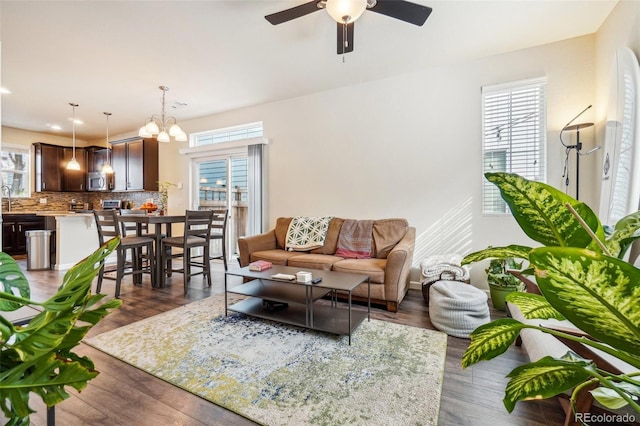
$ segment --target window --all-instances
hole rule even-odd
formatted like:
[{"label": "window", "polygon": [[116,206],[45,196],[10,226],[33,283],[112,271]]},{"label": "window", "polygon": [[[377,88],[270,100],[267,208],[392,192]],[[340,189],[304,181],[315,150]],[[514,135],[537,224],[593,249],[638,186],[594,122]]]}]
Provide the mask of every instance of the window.
[{"label": "window", "polygon": [[10,188],[11,192],[11,197],[30,197],[30,152],[29,148],[21,147],[17,147],[3,146],[0,152],[1,164],[1,174],[2,196],[7,196],[6,187]]},{"label": "window", "polygon": [[[487,172],[503,172],[516,173],[528,179],[545,182],[546,178],[545,155],[544,149],[546,144],[546,77],[497,85],[482,87],[482,126],[483,175]],[[483,214],[508,214],[508,207],[501,197],[498,188],[483,178]]]},{"label": "window", "polygon": [[190,147],[179,151],[191,158],[190,203],[193,207],[202,209],[223,207],[228,208],[230,213],[228,226],[227,253],[236,253],[238,237],[262,233],[266,214],[264,203],[264,173],[263,166],[265,159],[263,146],[269,143],[263,136],[262,121],[229,128],[211,130],[190,135]]},{"label": "window", "polygon": [[255,138],[263,136],[263,127],[262,122],[258,122],[234,127],[220,129],[192,134],[191,137],[191,146],[202,146],[225,142],[229,142],[239,140]]}]

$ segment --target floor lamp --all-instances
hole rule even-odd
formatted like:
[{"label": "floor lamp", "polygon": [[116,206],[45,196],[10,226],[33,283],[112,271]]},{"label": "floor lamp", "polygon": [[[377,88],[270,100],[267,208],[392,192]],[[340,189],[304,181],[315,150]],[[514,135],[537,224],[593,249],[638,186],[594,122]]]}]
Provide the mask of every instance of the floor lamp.
[{"label": "floor lamp", "polygon": [[[567,150],[576,149],[576,191],[575,196],[576,200],[579,200],[579,165],[581,152],[582,148],[582,144],[580,141],[580,129],[591,127],[594,123],[589,122],[587,123],[582,123],[566,126],[561,131],[576,131],[576,144],[574,145],[566,146]],[[590,153],[598,149],[600,147],[596,147],[585,154],[585,155]]]}]

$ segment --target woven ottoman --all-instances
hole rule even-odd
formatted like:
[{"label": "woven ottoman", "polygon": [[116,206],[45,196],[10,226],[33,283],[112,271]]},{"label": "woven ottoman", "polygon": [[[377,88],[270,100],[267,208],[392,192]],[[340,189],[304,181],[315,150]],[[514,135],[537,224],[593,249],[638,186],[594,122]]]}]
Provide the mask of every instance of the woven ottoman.
[{"label": "woven ottoman", "polygon": [[489,308],[487,302],[488,298],[485,292],[471,285],[457,281],[443,281],[432,284],[429,291],[429,313],[432,324],[438,329],[452,336],[464,338],[469,338],[471,332],[479,326],[490,322]]}]

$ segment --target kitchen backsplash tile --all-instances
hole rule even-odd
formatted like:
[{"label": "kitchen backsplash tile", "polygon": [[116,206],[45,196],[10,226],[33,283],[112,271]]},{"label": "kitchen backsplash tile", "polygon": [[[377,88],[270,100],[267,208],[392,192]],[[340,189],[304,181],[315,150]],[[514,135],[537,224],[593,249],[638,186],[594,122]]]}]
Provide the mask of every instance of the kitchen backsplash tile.
[{"label": "kitchen backsplash tile", "polygon": [[[31,198],[12,198],[12,212],[51,211],[68,211],[70,203],[74,200],[78,203],[88,203],[92,204],[94,209],[100,208],[102,200],[109,199],[114,199],[130,201],[134,207],[139,206],[146,202],[149,198],[153,198],[155,204],[159,204],[161,199],[160,192],[81,192],[77,193],[67,192],[38,192],[32,194]],[[2,197],[2,212],[8,213],[7,205],[8,201],[8,197]],[[42,198],[48,199],[45,204],[39,203]]]}]

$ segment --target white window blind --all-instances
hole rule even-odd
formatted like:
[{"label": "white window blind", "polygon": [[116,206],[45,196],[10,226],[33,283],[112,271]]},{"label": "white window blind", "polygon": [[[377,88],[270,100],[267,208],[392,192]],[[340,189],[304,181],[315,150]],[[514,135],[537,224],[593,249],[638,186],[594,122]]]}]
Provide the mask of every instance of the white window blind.
[{"label": "white window blind", "polygon": [[[546,139],[546,77],[503,84],[482,87],[482,118],[483,124],[482,133],[483,175],[487,172],[503,172],[516,173],[531,180],[546,181],[545,153]],[[498,188],[483,177],[483,214],[501,214],[508,213],[508,207],[501,197]]]}]

